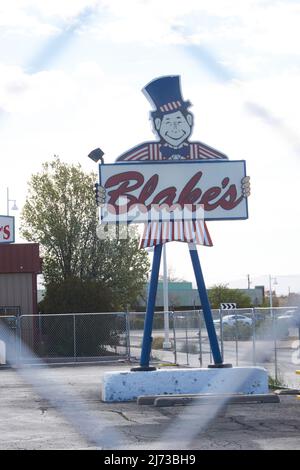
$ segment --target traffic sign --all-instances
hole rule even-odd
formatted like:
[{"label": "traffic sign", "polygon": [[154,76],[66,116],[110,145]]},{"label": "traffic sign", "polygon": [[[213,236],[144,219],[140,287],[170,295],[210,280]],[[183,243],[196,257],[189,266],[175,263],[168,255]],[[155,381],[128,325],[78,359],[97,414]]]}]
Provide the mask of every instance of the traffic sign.
[{"label": "traffic sign", "polygon": [[232,310],[237,308],[237,304],[235,303],[221,303],[221,309],[224,310]]}]

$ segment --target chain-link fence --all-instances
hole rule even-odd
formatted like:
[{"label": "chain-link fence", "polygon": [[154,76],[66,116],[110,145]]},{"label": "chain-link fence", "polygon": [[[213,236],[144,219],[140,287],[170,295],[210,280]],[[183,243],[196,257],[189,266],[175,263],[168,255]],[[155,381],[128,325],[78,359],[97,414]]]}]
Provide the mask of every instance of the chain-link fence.
[{"label": "chain-link fence", "polygon": [[295,369],[299,368],[300,360],[300,314],[298,308],[288,307],[280,308],[254,308],[255,338],[254,342],[255,348],[254,352],[255,362],[260,365],[263,364],[270,372],[276,382],[290,385],[296,387],[295,373]]},{"label": "chain-link fence", "polygon": [[[174,348],[174,329],[172,312],[166,312],[166,313],[159,311],[160,312],[155,312],[153,320],[151,361],[157,359],[166,362],[176,362],[176,348]],[[140,356],[143,336],[145,316],[145,312],[129,312],[128,317],[128,323],[130,339],[130,350],[132,359],[139,360]],[[170,343],[170,347],[165,353],[164,344],[166,339]],[[167,319],[167,329],[165,327]]]},{"label": "chain-link fence", "polygon": [[46,362],[84,362],[108,359],[130,358],[127,314],[123,312],[115,313],[109,313],[58,314],[24,315],[18,317],[4,316],[0,318],[0,339],[6,344],[6,363],[11,364],[20,362],[35,363],[41,359]]},{"label": "chain-link fence", "polygon": [[[255,365],[265,367],[275,384],[282,385],[296,386],[295,369],[299,368],[300,360],[300,329],[299,310],[295,307],[276,307],[272,308],[253,308],[229,310],[212,309],[213,318],[224,362],[230,363],[234,366],[248,366]],[[202,310],[193,310],[185,311],[168,312],[169,322],[168,334],[170,341],[170,349],[163,349],[165,337],[167,332],[164,324],[164,312],[156,312],[154,316],[152,352],[152,358],[159,361],[194,367],[204,367],[213,362],[211,350]],[[142,339],[143,335],[144,313],[133,313],[129,314],[130,324],[131,349],[133,357],[139,358]]]},{"label": "chain-link fence", "polygon": [[[0,341],[6,345],[6,363],[35,362],[40,358],[47,362],[82,362],[109,359],[130,359],[139,361],[143,336],[145,312],[113,313],[60,314],[42,315],[0,316]],[[299,310],[295,307],[283,307],[281,308],[252,308],[227,311],[218,309],[212,311],[217,334],[224,362],[237,366],[259,365],[267,368],[275,384],[286,384],[292,386],[296,383],[295,370],[300,365],[300,327]],[[190,310],[192,311],[160,312],[155,313],[153,322],[152,361],[199,367],[205,367],[213,361],[202,310]],[[27,346],[33,354],[29,357],[27,353]]]}]

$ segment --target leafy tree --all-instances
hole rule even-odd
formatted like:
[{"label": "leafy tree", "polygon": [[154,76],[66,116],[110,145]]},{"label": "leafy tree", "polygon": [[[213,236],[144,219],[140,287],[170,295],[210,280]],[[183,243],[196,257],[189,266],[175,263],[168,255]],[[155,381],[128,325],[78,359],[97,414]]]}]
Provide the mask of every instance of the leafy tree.
[{"label": "leafy tree", "polygon": [[[277,297],[275,292],[273,292],[272,303],[273,307],[278,307],[280,306],[279,302],[279,298]],[[270,300],[269,293],[266,295],[261,306],[264,307],[270,307]]]},{"label": "leafy tree", "polygon": [[212,309],[213,308],[220,308],[220,303],[229,303],[231,302],[236,303],[238,308],[244,308],[251,307],[251,301],[250,297],[236,289],[231,289],[227,287],[227,284],[214,285],[214,286],[208,290],[208,294]]},{"label": "leafy tree", "polygon": [[[27,199],[22,214],[22,234],[27,240],[40,243],[43,259],[43,271],[46,287],[61,285],[67,280],[76,286],[75,279],[101,281],[102,288],[110,289],[113,308],[124,308],[135,300],[146,282],[149,265],[147,253],[143,250],[139,250],[137,238],[99,240],[96,233],[98,223],[97,210],[94,195],[94,183],[97,175],[84,173],[80,165],[65,164],[56,156],[52,161],[43,164],[43,170],[31,177]],[[106,299],[103,304],[106,310]]]},{"label": "leafy tree", "polygon": [[95,280],[82,280],[82,279],[70,277],[64,280],[54,283],[48,284],[45,296],[39,304],[39,311],[42,313],[62,313],[109,312],[114,306],[113,295],[111,290],[103,284],[103,282]]},{"label": "leafy tree", "polygon": [[[100,356],[114,354],[114,348],[118,347],[126,329],[126,321],[124,316],[113,315],[108,313],[103,315],[66,315],[50,316],[44,315],[38,321],[36,327],[43,339],[42,343],[36,342],[37,354],[44,356],[59,356],[74,357],[74,333],[76,338],[76,356]],[[62,313],[109,312],[114,306],[113,292],[100,281],[94,280],[84,280],[77,278],[68,278],[62,281],[48,285],[45,297],[39,304],[40,313]]]}]

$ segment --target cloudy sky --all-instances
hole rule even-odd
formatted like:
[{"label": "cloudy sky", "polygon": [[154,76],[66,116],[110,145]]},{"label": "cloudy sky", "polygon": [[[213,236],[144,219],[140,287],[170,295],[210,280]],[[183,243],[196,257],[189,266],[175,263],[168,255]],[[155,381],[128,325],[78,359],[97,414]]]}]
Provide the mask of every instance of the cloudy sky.
[{"label": "cloudy sky", "polygon": [[[229,282],[246,286],[246,275],[250,273],[253,283],[263,282],[268,272],[282,280],[288,276],[284,289],[299,290],[300,259],[298,244],[300,230],[299,189],[300,163],[300,0],[292,0],[134,0],[0,0],[0,152],[1,158],[0,213],[6,214],[6,187],[21,209],[26,197],[26,184],[31,174],[40,170],[42,162],[57,154],[66,162],[80,162],[87,171],[95,170],[95,165],[85,157],[93,149],[99,146],[105,151],[105,162],[111,162],[128,148],[153,137],[149,120],[149,104],[141,92],[142,87],[155,77],[172,74],[181,74],[183,97],[192,101],[195,120],[193,139],[202,141],[226,153],[230,159],[245,159],[252,182],[252,193],[249,203],[250,220],[209,223],[215,247],[199,249],[207,284]],[[168,246],[170,265],[177,276],[193,280],[186,245],[174,243]]]}]

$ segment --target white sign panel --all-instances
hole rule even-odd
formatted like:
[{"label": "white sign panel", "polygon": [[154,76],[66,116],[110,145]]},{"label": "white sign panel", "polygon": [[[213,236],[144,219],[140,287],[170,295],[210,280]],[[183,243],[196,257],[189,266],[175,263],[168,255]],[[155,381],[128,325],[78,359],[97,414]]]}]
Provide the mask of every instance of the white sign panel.
[{"label": "white sign panel", "polygon": [[101,212],[101,220],[108,223],[135,222],[147,222],[153,219],[155,210],[160,212],[159,218],[161,219],[161,211],[167,212],[171,220],[196,219],[215,220],[248,219],[247,199],[242,195],[241,181],[246,174],[245,161],[211,160],[197,160],[197,161],[120,163],[99,165],[100,185],[104,187],[106,192],[106,203]]},{"label": "white sign panel", "polygon": [[221,303],[220,308],[223,310],[229,310],[236,309],[237,305],[236,303]]},{"label": "white sign panel", "polygon": [[15,240],[15,232],[14,217],[2,215],[0,215],[0,243],[13,243]]}]

